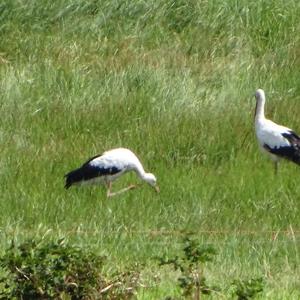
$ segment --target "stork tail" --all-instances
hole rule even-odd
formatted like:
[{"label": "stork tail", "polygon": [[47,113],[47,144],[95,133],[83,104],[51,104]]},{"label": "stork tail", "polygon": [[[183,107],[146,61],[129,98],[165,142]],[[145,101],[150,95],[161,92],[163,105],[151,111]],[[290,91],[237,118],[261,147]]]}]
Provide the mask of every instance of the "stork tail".
[{"label": "stork tail", "polygon": [[81,167],[70,172],[65,175],[66,180],[65,184],[65,188],[67,189],[71,187],[72,185],[80,182],[84,180],[85,177],[83,171]]}]

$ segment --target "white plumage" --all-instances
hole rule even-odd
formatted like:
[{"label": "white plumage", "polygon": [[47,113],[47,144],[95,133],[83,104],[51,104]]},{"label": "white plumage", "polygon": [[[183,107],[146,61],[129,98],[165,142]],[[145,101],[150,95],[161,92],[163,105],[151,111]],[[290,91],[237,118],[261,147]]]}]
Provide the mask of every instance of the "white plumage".
[{"label": "white plumage", "polygon": [[117,148],[105,152],[101,155],[96,156],[91,158],[87,161],[79,168],[72,171],[65,175],[66,179],[65,187],[68,189],[71,186],[75,184],[92,183],[99,183],[107,185],[107,195],[108,197],[116,195],[136,187],[136,185],[131,185],[117,192],[113,193],[111,191],[112,182],[125,173],[133,170],[139,177],[153,187],[159,193],[159,189],[156,183],[156,177],[151,173],[146,173],[141,163],[135,154],[128,149],[122,148]]},{"label": "white plumage", "polygon": [[255,128],[256,134],[259,144],[262,149],[268,153],[271,158],[275,163],[275,174],[277,171],[279,159],[284,158],[290,160],[297,164],[300,164],[300,137],[291,129],[277,124],[265,118],[264,110],[265,102],[265,94],[262,89],[258,89],[255,94],[256,99],[255,122]]}]

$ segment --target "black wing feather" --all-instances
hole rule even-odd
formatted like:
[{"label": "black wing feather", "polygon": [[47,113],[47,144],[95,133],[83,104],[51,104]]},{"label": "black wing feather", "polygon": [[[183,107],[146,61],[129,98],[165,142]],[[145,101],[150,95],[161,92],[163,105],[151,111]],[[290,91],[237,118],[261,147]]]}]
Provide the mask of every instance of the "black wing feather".
[{"label": "black wing feather", "polygon": [[295,163],[300,165],[300,138],[294,131],[290,131],[287,133],[282,133],[282,136],[287,139],[290,142],[290,146],[288,146],[272,148],[265,144],[264,147],[267,151],[271,153],[279,156],[294,162]]},{"label": "black wing feather", "polygon": [[300,147],[300,138],[298,134],[293,131],[289,131],[289,133],[283,133],[282,136],[286,138],[291,144],[296,145],[298,146],[296,147]]},{"label": "black wing feather", "polygon": [[100,156],[99,155],[93,157],[83,164],[81,167],[70,172],[65,175],[66,179],[65,188],[67,189],[72,185],[79,182],[83,181],[87,181],[98,177],[117,174],[118,173],[122,171],[118,168],[114,166],[110,167],[106,167],[99,164],[100,165],[94,165],[90,164],[91,161],[96,158]]}]

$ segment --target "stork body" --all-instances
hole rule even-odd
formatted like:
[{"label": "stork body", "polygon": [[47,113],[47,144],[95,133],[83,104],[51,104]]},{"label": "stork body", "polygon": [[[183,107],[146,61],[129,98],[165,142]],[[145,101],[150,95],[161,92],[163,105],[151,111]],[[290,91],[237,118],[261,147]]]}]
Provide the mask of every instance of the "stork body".
[{"label": "stork body", "polygon": [[117,148],[105,152],[101,155],[95,156],[91,158],[80,167],[72,171],[65,175],[66,179],[65,188],[67,189],[73,185],[84,184],[103,184],[107,186],[107,195],[108,197],[116,195],[136,187],[136,185],[131,185],[117,192],[113,193],[111,191],[112,182],[116,180],[117,178],[130,171],[134,171],[140,178],[148,183],[158,191],[160,190],[156,184],[156,179],[154,175],[150,173],[146,173],[141,163],[135,154],[128,149],[122,148]]},{"label": "stork body", "polygon": [[291,161],[299,165],[300,165],[300,137],[291,129],[287,127],[279,125],[265,118],[264,110],[265,102],[265,94],[262,89],[258,89],[255,95],[256,99],[255,122],[255,128],[256,134],[259,144],[263,151],[267,152],[275,164],[275,173],[277,173],[278,167],[278,162],[283,158]]}]

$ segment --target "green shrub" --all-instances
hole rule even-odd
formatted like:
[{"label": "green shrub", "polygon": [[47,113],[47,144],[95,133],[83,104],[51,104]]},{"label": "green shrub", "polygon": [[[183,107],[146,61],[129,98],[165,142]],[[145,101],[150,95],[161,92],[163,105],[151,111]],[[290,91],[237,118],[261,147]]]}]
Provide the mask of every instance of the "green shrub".
[{"label": "green shrub", "polygon": [[173,265],[175,270],[180,270],[181,273],[177,280],[178,280],[178,286],[182,289],[182,293],[184,297],[193,297],[193,299],[200,299],[200,294],[209,294],[213,291],[218,291],[220,288],[213,286],[209,286],[206,281],[206,278],[203,271],[203,265],[204,263],[212,261],[213,257],[216,253],[216,250],[212,246],[208,245],[200,245],[197,241],[190,238],[189,236],[184,239],[184,245],[183,249],[184,255],[182,256],[176,256],[170,259],[165,257],[159,258],[160,262],[159,265]]},{"label": "green shrub", "polygon": [[234,290],[234,294],[239,298],[236,299],[241,300],[246,300],[251,299],[255,297],[260,293],[262,292],[264,287],[264,283],[263,278],[252,278],[248,280],[235,280],[233,283]]},{"label": "green shrub", "polygon": [[17,247],[12,243],[5,253],[0,259],[0,265],[3,271],[0,278],[0,299],[98,299],[128,299],[133,296],[138,284],[139,273],[134,270],[130,270],[124,273],[117,272],[108,279],[102,272],[105,261],[105,258],[85,249],[66,244],[64,240],[61,239],[55,242],[44,243],[31,240],[25,242]]}]

